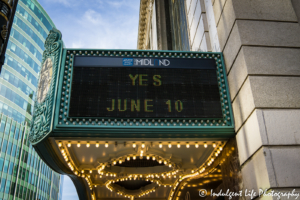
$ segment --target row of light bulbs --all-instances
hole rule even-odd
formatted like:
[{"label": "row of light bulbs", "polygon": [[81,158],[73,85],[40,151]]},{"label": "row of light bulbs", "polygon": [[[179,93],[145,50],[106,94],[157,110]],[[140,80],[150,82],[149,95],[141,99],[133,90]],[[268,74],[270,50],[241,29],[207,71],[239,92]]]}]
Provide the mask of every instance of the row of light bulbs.
[{"label": "row of light bulbs", "polygon": [[[164,163],[164,165],[168,165],[170,167],[174,166],[175,164],[169,161],[165,160],[164,159],[159,157],[160,156],[151,155],[147,154],[146,157],[147,160],[150,160],[150,157],[154,162],[156,159],[159,163],[160,164]],[[112,164],[115,165],[116,165],[118,161],[119,164],[122,164],[123,160],[125,160],[130,161],[131,157],[134,161],[135,159],[136,161],[137,155],[132,155],[130,156],[124,156],[122,159],[122,157],[112,161]],[[143,157],[143,150],[141,150],[141,155],[139,156]]]},{"label": "row of light bulbs", "polygon": [[[161,176],[163,177],[168,176],[170,179],[170,174],[174,175],[180,170],[175,170],[176,166],[176,164],[159,157],[160,156],[151,155],[147,155],[146,158],[148,161],[151,157],[153,161],[154,160],[158,160],[158,163],[163,164],[171,168],[172,167],[173,167],[173,171],[166,173],[166,172],[158,174],[152,175],[154,174],[150,174],[148,175],[149,177],[154,176]],[[114,176],[114,177],[118,174],[113,173],[105,172],[104,171],[105,168],[108,163],[101,163],[97,169],[99,174],[100,174],[100,178],[106,173],[106,176]],[[131,158],[134,160],[135,160],[137,156],[135,155],[131,155],[129,156],[124,156],[115,160],[112,160],[111,163],[112,165],[116,165],[117,163],[122,164],[123,160],[128,160],[128,162]],[[173,177],[175,178],[177,176]]]},{"label": "row of light bulbs", "polygon": [[[116,193],[119,195],[123,195],[122,196],[124,195],[125,199],[126,198],[134,199],[134,196],[132,195],[128,195],[121,192]],[[111,187],[113,186],[107,185],[106,184],[106,188],[110,190],[112,192],[115,190]]]},{"label": "row of light bulbs", "polygon": [[[210,160],[206,163],[205,163],[197,169],[196,170],[192,170],[192,174],[186,175],[175,182],[168,199],[172,199],[174,192],[176,188],[179,184],[179,182],[180,182],[186,178],[193,177],[191,176],[196,176],[200,174],[204,173],[206,164],[208,166],[209,166],[215,161],[214,156],[216,157],[220,154],[223,149],[224,143],[223,147],[222,145],[217,148],[213,151],[209,159],[207,160]],[[210,172],[206,172],[206,175],[210,174],[208,173]],[[216,146],[217,145],[213,146],[216,147]],[[213,171],[212,169],[211,172]]]},{"label": "row of light bulbs", "polygon": [[[73,171],[75,175],[80,176],[86,180],[91,191],[92,190],[92,186],[91,182],[92,183],[90,179],[90,175],[87,175],[87,177],[84,173],[84,170],[82,170],[82,174],[81,174],[78,172],[70,161],[70,160],[67,155],[65,149],[61,148],[61,151],[62,155],[67,163],[69,167],[71,170],[72,171]],[[90,173],[92,173],[92,170],[90,170]]]},{"label": "row of light bulbs", "polygon": [[[167,178],[172,178],[172,177],[176,178],[177,176],[176,174],[180,171],[178,170],[173,170],[175,171],[161,173],[149,174],[131,174],[127,177],[131,180],[132,177],[134,180],[138,178],[160,178],[160,177],[164,178],[169,177]],[[107,173],[109,172],[104,173],[103,171],[98,171],[100,175],[99,176],[101,179],[103,175],[112,177],[116,177],[118,175],[115,173]],[[82,170],[82,175],[84,172],[84,170]],[[92,171],[93,170],[90,170],[90,174]],[[182,175],[178,176],[181,177],[181,176]]]},{"label": "row of light bulbs", "polygon": [[[115,190],[112,186],[111,184],[116,182],[120,182],[130,180],[132,180],[130,176],[129,178],[125,178],[113,180],[110,180],[105,183],[106,186],[111,192]],[[144,191],[142,191],[139,195],[138,193],[138,197],[141,197],[150,193],[155,192],[155,191],[157,187],[154,187],[154,188]],[[124,193],[126,192],[117,191],[117,194],[120,195],[131,198],[135,196],[137,195],[132,195]],[[160,186],[163,184],[158,180],[150,179],[146,178],[145,180],[147,181],[156,182],[157,185]],[[135,178],[134,180],[136,180]]]},{"label": "row of light bulbs", "polygon": [[[80,176],[86,180],[91,191],[92,189],[92,183],[90,179],[90,175],[86,175],[84,174],[85,170],[83,170],[82,169],[81,174],[76,170],[75,170],[74,174],[78,176]],[[170,172],[169,173],[155,174],[155,177],[159,178],[161,175],[164,179],[167,175],[170,179],[173,174],[175,179],[176,177],[176,173],[180,171],[178,170]],[[133,180],[131,179],[135,180],[138,178],[143,178],[144,176],[143,174],[138,174],[140,175],[134,174],[136,175],[129,175],[129,178],[116,179],[118,180],[116,181]],[[139,194],[139,197],[146,195],[155,191],[155,187],[154,189],[149,190],[142,192],[144,193]],[[61,151],[66,161],[69,160],[64,149],[62,147]],[[73,172],[74,170],[74,166],[70,163],[72,162],[68,162],[68,165]],[[145,177],[147,181],[149,177],[154,178],[154,175],[152,174],[149,174],[146,176]],[[128,195],[124,193],[125,197],[127,197],[132,198],[133,196],[132,195]],[[155,182],[160,186],[162,184],[158,181]],[[116,177],[116,174],[112,174],[112,173],[109,175]],[[94,170],[89,170],[89,173],[92,173],[93,171]],[[102,165],[102,169],[104,169],[105,165]],[[149,180],[153,183],[153,179]],[[122,193],[118,193],[122,195],[124,194]],[[111,182],[112,181],[109,181],[109,185]],[[108,172],[106,175],[108,176]],[[166,187],[166,185],[163,186]],[[96,185],[95,186],[96,188]],[[170,186],[171,188],[171,185]]]},{"label": "row of light bulbs", "polygon": [[[69,160],[64,149],[61,149],[62,154],[65,160],[72,171],[74,171],[74,166],[69,162],[67,161]],[[85,176],[84,174],[84,170],[82,170],[82,172],[81,176],[85,178],[90,188],[91,191],[92,189],[91,181],[89,180],[90,176],[90,175]],[[179,183],[177,180],[175,183],[170,197],[172,198],[172,197],[174,193],[175,189],[178,185],[183,179],[180,175]],[[215,155],[217,157],[223,149],[223,147],[221,146],[215,150],[212,155],[213,155]],[[214,162],[214,160],[213,156],[211,156],[211,157],[207,163],[208,167],[209,166]],[[205,171],[205,169],[204,167],[200,167],[198,172],[196,172],[196,175]],[[166,175],[167,176],[170,178],[170,174],[166,174],[162,173],[161,175],[164,179]],[[150,191],[147,191],[140,195],[139,197],[144,195],[149,194]],[[80,174],[76,171],[75,170],[74,174],[80,176]],[[143,148],[146,146],[145,145],[143,142],[141,147]],[[132,195],[126,196],[128,195],[124,196],[127,197],[132,198],[133,196]],[[63,146],[62,145],[61,141],[60,143],[59,141],[59,147]],[[108,143],[106,141],[105,146],[108,147]],[[133,145],[134,149],[136,146],[136,145],[134,142]],[[207,145],[205,142],[204,145],[205,149],[207,146]],[[213,143],[213,147],[216,147],[216,145],[217,144]],[[134,175],[133,177],[135,178],[139,176],[138,175]],[[161,142],[159,145],[160,149],[162,146]],[[151,175],[148,175],[146,178],[151,177]],[[68,147],[71,146],[69,141],[68,146]],[[103,164],[102,169],[104,169],[105,165],[104,166]],[[158,174],[154,175],[159,177],[159,175]],[[92,173],[92,170],[90,170],[90,173]],[[140,177],[143,177],[143,175],[140,175]],[[180,148],[179,144],[177,147]],[[169,146],[170,149],[172,146],[171,144],[171,147]],[[176,175],[173,177],[176,178]],[[133,156],[133,160],[135,156]],[[178,171],[177,169],[176,174]],[[189,148],[189,146],[186,147]],[[113,175],[116,176],[116,174]],[[97,143],[96,146],[97,148]],[[155,156],[154,159],[155,161]],[[152,175],[153,176],[154,176],[153,174]]]},{"label": "row of light bulbs", "polygon": [[[178,147],[176,148],[180,148],[182,144],[181,143],[183,142],[178,142],[176,146]],[[185,143],[186,148],[189,148],[191,144],[188,142]],[[173,145],[170,141],[167,146],[170,148],[172,148]],[[137,145],[134,141],[132,144],[133,149],[134,147],[135,149]],[[195,148],[199,148],[199,144],[197,142],[193,145],[195,145]],[[205,141],[203,145],[205,149],[206,147],[207,149],[208,145]],[[105,142],[104,146],[105,146],[107,149],[109,145],[108,142]],[[96,142],[95,146],[98,148],[100,146],[99,142]],[[90,146],[90,142],[87,142],[86,145],[87,148],[91,147]],[[163,146],[164,145],[160,142],[158,146],[160,147],[158,148],[162,148]],[[81,147],[81,145],[80,141],[78,141],[77,146],[77,147]],[[68,147],[71,147],[71,143],[70,140],[67,144]],[[216,143],[213,142],[212,145],[214,149],[216,147]],[[60,147],[62,147],[62,142],[59,142],[58,145]],[[145,143],[142,143],[141,146],[143,148],[145,148]]]}]

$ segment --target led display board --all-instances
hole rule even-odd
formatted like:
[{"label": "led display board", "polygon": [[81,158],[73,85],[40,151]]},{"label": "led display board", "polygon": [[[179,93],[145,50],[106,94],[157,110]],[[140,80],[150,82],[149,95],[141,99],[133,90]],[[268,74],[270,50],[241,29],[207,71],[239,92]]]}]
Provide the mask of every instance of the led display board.
[{"label": "led display board", "polygon": [[[84,138],[93,137],[100,141],[105,138],[202,138],[227,139],[235,135],[231,104],[223,56],[221,52],[195,52],[151,50],[85,49],[73,49],[63,48],[60,32],[52,29],[45,45],[46,50],[43,55],[42,69],[44,65],[48,70],[42,70],[39,82],[40,93],[34,103],[34,113],[32,118],[30,139],[34,144],[45,139],[50,135],[54,137]],[[45,75],[47,80],[45,85]]]},{"label": "led display board", "polygon": [[222,118],[222,113],[215,59],[206,59],[196,58],[192,59],[184,58],[149,58],[145,57],[135,58],[105,57],[92,57],[76,55],[74,59],[69,112],[69,117],[102,117],[125,118]]}]

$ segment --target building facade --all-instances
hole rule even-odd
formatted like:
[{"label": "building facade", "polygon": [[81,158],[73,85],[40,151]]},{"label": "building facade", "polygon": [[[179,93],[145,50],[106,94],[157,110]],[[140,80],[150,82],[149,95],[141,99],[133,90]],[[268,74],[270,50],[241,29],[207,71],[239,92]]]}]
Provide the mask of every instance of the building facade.
[{"label": "building facade", "polygon": [[[299,1],[289,0],[267,0],[261,1],[231,0],[141,0],[138,42],[138,49],[178,50],[202,52],[222,52],[224,56],[235,123],[235,137],[229,141],[230,145],[237,146],[236,155],[231,158],[232,169],[222,170],[222,181],[219,186],[211,189],[229,189],[234,191],[247,189],[256,192],[255,198],[259,198],[259,190],[266,190],[276,192],[299,192],[300,181],[299,174],[300,136],[299,127],[300,107],[299,86],[300,60],[299,53],[300,41],[299,12],[300,8]],[[180,191],[183,196],[179,195],[178,199],[184,199],[187,189],[177,190],[178,195]],[[186,37],[188,31],[188,44],[186,44]],[[179,29],[173,29],[180,23]],[[163,45],[170,41],[170,45]],[[250,195],[244,198],[250,199]]]},{"label": "building facade", "polygon": [[[300,30],[294,1],[280,0],[213,0],[141,0],[138,42],[138,50],[72,49],[63,47],[62,34],[56,29],[51,30],[46,43],[40,82],[42,86],[34,105],[33,125],[29,134],[29,138],[42,160],[58,172],[69,176],[73,181],[81,200],[120,199],[124,198],[137,199],[177,200],[202,199],[244,199],[263,198],[278,199],[277,195],[262,196],[261,191],[274,192],[282,197],[287,192],[294,194],[299,192],[299,106],[299,36]],[[218,114],[206,113],[214,110],[218,110]],[[187,103],[189,100],[195,102],[192,107]],[[131,91],[134,95],[129,98]],[[56,48],[52,49],[54,43]]]},{"label": "building facade", "polygon": [[1,72],[0,81],[0,91],[1,135],[1,151],[0,166],[1,180],[0,199],[59,199],[60,185],[60,175],[51,170],[44,162],[42,162],[28,141],[28,128],[31,122],[33,107],[37,86],[44,47],[45,40],[49,32],[55,25],[40,4],[35,0],[19,0],[12,27],[6,52],[6,59]]},{"label": "building facade", "polygon": [[24,124],[20,124],[8,117],[2,114],[1,119],[0,131],[1,139],[0,176],[1,177],[0,190],[0,199],[7,200],[11,200],[26,199],[30,200],[34,199],[47,200],[45,199],[57,200],[61,199],[62,190],[61,185],[60,175],[56,173],[47,166],[39,157],[29,142],[28,137],[29,127]]},{"label": "building facade", "polygon": [[6,52],[6,57],[1,76],[0,112],[20,123],[25,121],[30,124],[33,106],[33,99],[35,98],[35,94],[44,48],[44,43],[49,31],[55,26],[47,14],[37,1],[20,0],[16,10],[16,12]]}]

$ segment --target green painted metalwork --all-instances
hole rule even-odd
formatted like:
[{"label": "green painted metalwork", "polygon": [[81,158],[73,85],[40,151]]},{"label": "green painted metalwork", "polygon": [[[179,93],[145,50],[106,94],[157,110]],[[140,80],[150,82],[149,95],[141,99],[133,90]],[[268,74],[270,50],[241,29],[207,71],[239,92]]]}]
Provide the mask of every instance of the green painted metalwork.
[{"label": "green painted metalwork", "polygon": [[[51,58],[53,63],[53,72],[51,86],[46,98],[43,102],[39,103],[35,101],[34,113],[30,135],[30,141],[36,144],[48,136],[67,137],[89,137],[112,138],[192,138],[215,139],[227,139],[234,136],[234,125],[225,67],[222,53],[171,51],[135,50],[73,49],[62,49],[61,33],[57,30],[53,28],[50,32],[45,44],[46,49],[43,55],[43,63],[47,58]],[[72,83],[73,64],[75,55],[94,56],[120,57],[137,58],[141,57],[158,58],[185,58],[192,59],[196,58],[207,59],[214,59],[217,67],[216,71],[223,117],[221,118],[193,118],[189,119],[177,118],[163,118],[159,119],[151,118],[138,118],[134,119],[130,118],[110,118],[106,117],[100,118],[93,117],[89,118],[72,118],[68,116]]]},{"label": "green painted metalwork", "polygon": [[[64,49],[62,61],[61,72],[57,94],[56,108],[53,134],[56,136],[63,136],[63,133],[72,132],[73,135],[67,134],[69,136],[78,136],[83,137],[88,135],[88,137],[146,137],[191,137],[214,138],[229,138],[234,134],[232,112],[224,65],[223,57],[221,53],[213,53],[166,51],[127,50],[102,50],[80,49]],[[172,119],[168,118],[154,119],[140,119],[102,118],[72,118],[68,116],[72,83],[72,74],[74,58],[75,55],[96,56],[125,57],[135,58],[142,57],[147,57],[151,58],[155,57],[164,58],[192,58],[215,59],[217,66],[217,74],[222,108],[223,118],[218,118],[214,119],[210,118],[188,119]]]},{"label": "green painted metalwork", "polygon": [[29,138],[32,143],[37,143],[49,134],[51,130],[51,122],[53,118],[53,110],[55,98],[55,93],[57,82],[56,84],[57,77],[57,73],[59,68],[61,55],[62,51],[63,43],[61,40],[61,33],[57,29],[53,28],[50,32],[45,42],[45,50],[43,54],[43,58],[42,63],[44,63],[46,59],[50,58],[53,64],[52,67],[52,75],[51,82],[48,93],[47,93],[45,98],[42,102],[38,102],[36,98],[36,101],[35,99],[34,112],[31,125],[31,131],[29,135]]}]

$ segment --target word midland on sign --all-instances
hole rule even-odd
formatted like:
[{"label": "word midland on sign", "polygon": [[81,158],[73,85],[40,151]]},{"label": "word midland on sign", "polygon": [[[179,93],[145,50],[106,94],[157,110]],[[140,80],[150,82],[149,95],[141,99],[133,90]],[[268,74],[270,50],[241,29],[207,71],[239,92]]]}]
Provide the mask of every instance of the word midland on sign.
[{"label": "word midland on sign", "polygon": [[106,117],[129,118],[222,118],[222,113],[216,69],[216,64],[214,59],[187,59],[177,58],[161,59],[133,58],[97,57],[79,56],[75,56],[74,63],[69,115],[71,117]]}]

